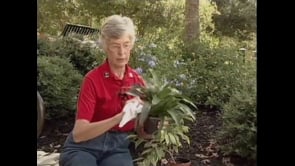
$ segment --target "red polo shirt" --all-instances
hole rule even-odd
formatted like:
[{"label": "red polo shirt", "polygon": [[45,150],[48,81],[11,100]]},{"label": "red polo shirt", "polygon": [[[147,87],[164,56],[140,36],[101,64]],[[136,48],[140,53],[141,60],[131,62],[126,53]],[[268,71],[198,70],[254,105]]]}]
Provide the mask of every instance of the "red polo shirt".
[{"label": "red polo shirt", "polygon": [[[144,82],[141,76],[138,75],[135,70],[132,69],[128,66],[126,66],[125,74],[123,80],[119,80],[111,71],[107,60],[101,65],[87,73],[82,83],[78,99],[78,103],[77,119],[85,119],[92,122],[100,121],[111,117],[122,111],[124,105],[126,100],[132,98],[132,96],[122,95],[124,91],[128,90],[131,86],[135,84],[144,85]],[[130,131],[134,129],[134,120],[124,125],[121,129],[117,125],[112,129],[120,131]]]}]

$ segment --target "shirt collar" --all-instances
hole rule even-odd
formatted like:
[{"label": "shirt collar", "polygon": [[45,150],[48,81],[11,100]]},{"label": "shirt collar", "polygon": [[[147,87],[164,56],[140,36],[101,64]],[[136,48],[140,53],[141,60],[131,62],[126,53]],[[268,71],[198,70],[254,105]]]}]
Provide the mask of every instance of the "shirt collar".
[{"label": "shirt collar", "polygon": [[[103,64],[102,63],[103,73],[103,77],[106,78],[114,78],[114,79],[116,78],[114,74],[113,72],[112,74],[112,72],[109,65],[108,59],[107,58]],[[129,78],[134,78],[134,73],[130,72],[133,70],[131,68],[127,63],[124,76],[124,79]]]}]

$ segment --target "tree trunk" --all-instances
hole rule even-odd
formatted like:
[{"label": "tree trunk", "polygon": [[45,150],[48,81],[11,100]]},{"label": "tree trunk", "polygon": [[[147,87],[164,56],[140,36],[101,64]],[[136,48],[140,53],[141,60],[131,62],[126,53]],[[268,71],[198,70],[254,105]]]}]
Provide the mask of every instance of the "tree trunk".
[{"label": "tree trunk", "polygon": [[184,43],[186,44],[190,44],[195,41],[197,42],[199,39],[200,31],[199,12],[199,0],[186,0],[185,5],[185,28]]}]

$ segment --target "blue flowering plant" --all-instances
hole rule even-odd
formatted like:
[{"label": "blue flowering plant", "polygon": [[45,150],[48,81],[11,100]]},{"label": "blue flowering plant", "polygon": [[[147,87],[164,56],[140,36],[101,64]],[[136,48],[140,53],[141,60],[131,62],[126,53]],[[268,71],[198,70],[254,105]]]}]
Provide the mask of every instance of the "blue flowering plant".
[{"label": "blue flowering plant", "polygon": [[[193,102],[176,89],[171,87],[164,80],[166,79],[160,79],[154,71],[151,68],[145,76],[146,86],[133,86],[128,92],[129,95],[138,96],[144,101],[142,112],[138,115],[136,123],[136,129],[138,134],[134,134],[129,136],[130,139],[135,142],[136,148],[140,145],[144,147],[137,160],[139,165],[155,165],[168,154],[176,154],[184,141],[189,144],[190,140],[188,136],[189,128],[185,122],[187,121],[194,121],[196,120],[194,112],[197,108]],[[159,119],[156,125],[156,129],[154,129],[148,134],[149,127],[148,123],[152,117]],[[173,155],[169,156],[173,159]]]}]

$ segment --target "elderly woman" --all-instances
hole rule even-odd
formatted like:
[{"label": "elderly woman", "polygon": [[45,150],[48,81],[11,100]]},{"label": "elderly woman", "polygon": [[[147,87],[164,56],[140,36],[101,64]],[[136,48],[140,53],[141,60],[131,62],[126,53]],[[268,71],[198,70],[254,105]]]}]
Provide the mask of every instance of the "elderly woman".
[{"label": "elderly woman", "polygon": [[135,42],[135,27],[131,18],[114,15],[107,18],[101,27],[100,44],[107,56],[105,61],[99,66],[87,73],[82,83],[77,104],[77,111],[75,124],[73,129],[67,138],[60,156],[60,166],[132,166],[133,162],[128,148],[129,144],[129,140],[127,139],[128,133],[134,130],[134,119],[126,123],[123,127],[118,127],[124,115],[123,108],[126,103],[136,101],[141,103],[140,99],[129,96],[124,93],[129,88],[133,85],[144,85],[143,79],[128,65],[130,54]]}]

